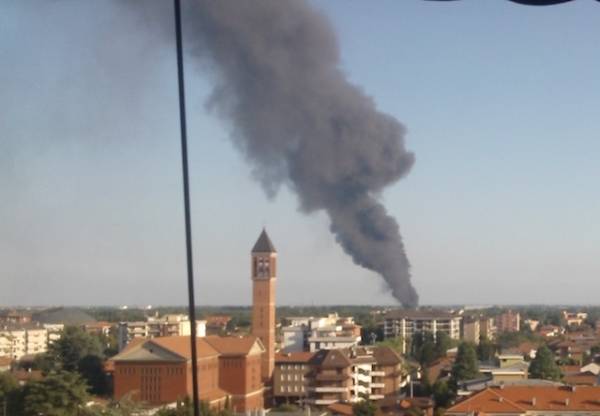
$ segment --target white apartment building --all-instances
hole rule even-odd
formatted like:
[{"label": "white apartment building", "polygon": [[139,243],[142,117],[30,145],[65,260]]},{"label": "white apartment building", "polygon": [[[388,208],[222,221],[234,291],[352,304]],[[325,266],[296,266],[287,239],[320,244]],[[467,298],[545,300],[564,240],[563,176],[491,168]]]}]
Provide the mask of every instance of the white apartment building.
[{"label": "white apartment building", "polygon": [[[166,336],[187,336],[191,335],[191,324],[187,315],[179,314],[169,314],[162,317],[148,317],[146,321],[128,322],[123,322],[119,323],[117,329],[118,344],[120,352],[133,338],[152,338]],[[202,320],[196,320],[196,333],[197,337],[206,337],[206,321]]]},{"label": "white apartment building", "polygon": [[317,351],[321,349],[336,349],[349,348],[357,345],[361,342],[360,326],[356,325],[352,317],[340,317],[336,314],[331,314],[326,317],[295,317],[287,318],[288,325],[282,328],[283,340],[283,344],[282,348],[284,352]]},{"label": "white apartment building", "polygon": [[33,355],[43,353],[47,351],[48,341],[48,333],[46,329],[42,327],[30,326],[4,326],[0,328],[0,357],[7,357],[15,360],[19,360],[26,355]]},{"label": "white apartment building", "polygon": [[62,333],[64,329],[64,324],[43,324],[43,327],[47,330],[47,334],[48,344],[49,345],[61,338]]},{"label": "white apartment building", "polygon": [[452,339],[460,340],[460,326],[462,317],[448,312],[428,310],[397,310],[388,312],[385,316],[384,321],[384,334],[385,338],[395,338],[399,337],[405,340],[412,339],[415,334],[420,333],[431,333],[435,341],[438,333],[442,332],[447,334]]}]

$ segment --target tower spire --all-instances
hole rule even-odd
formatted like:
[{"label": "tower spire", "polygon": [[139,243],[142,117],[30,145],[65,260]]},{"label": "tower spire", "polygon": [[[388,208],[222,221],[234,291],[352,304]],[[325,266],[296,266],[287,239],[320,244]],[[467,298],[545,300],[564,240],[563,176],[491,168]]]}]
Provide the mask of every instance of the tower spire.
[{"label": "tower spire", "polygon": [[265,348],[265,353],[263,354],[261,368],[262,377],[266,384],[271,385],[274,366],[275,328],[276,324],[275,307],[275,287],[277,264],[277,252],[264,227],[251,252],[251,275],[253,283],[252,333],[261,340]]},{"label": "tower spire", "polygon": [[265,228],[263,227],[262,231],[255,244],[252,250],[252,253],[275,253],[277,252],[272,242],[267,233]]}]

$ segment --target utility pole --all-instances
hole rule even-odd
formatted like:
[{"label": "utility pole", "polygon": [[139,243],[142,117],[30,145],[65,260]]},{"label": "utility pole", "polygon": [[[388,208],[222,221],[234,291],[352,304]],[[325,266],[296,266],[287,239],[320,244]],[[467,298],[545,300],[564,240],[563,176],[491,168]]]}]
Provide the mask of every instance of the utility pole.
[{"label": "utility pole", "polygon": [[182,166],[186,242],[187,277],[188,285],[188,310],[191,328],[190,345],[191,349],[192,373],[192,393],[194,416],[200,416],[199,402],[198,379],[196,324],[194,289],[193,255],[192,244],[191,206],[190,199],[187,136],[184,74],[180,0],[174,0],[175,24],[175,28],[177,52],[177,67],[179,98],[180,123]]}]

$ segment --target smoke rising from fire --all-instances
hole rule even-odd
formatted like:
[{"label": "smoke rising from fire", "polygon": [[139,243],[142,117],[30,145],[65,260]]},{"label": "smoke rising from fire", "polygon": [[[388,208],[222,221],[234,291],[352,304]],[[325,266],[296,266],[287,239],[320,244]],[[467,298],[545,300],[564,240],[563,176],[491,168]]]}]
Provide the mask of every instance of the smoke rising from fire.
[{"label": "smoke rising from fire", "polygon": [[207,105],[232,124],[232,136],[250,161],[257,176],[269,194],[274,194],[280,185],[287,184],[296,192],[303,212],[325,210],[331,221],[331,231],[345,251],[356,263],[381,275],[392,290],[393,296],[405,306],[412,307],[418,305],[418,296],[410,281],[410,267],[397,224],[377,198],[379,192],[405,175],[414,163],[414,155],[406,150],[404,144],[405,128],[394,118],[378,111],[374,102],[358,87],[349,83],[339,66],[340,55],[335,34],[328,20],[304,1],[256,0],[251,2],[200,0],[186,13],[192,13],[185,42],[192,42],[195,55],[210,59],[214,66],[217,83]]}]

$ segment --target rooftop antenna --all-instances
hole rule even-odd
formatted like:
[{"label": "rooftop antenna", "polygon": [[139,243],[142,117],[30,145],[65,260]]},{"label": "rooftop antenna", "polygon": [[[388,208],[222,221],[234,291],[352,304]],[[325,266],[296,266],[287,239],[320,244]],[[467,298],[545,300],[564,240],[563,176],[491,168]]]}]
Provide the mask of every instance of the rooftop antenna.
[{"label": "rooftop antenna", "polygon": [[178,77],[181,144],[183,187],[185,222],[186,246],[187,271],[188,293],[188,304],[191,333],[190,339],[192,366],[192,393],[194,416],[200,416],[199,402],[198,379],[196,324],[194,289],[192,238],[189,181],[186,116],[185,99],[184,72],[183,60],[181,19],[180,0],[174,0],[175,25],[177,54],[177,63]]}]

